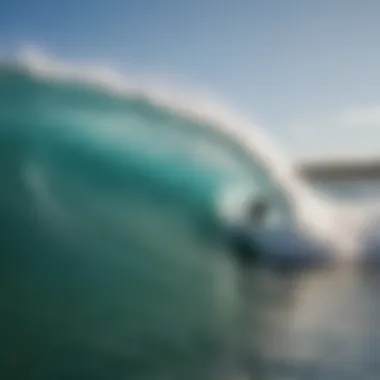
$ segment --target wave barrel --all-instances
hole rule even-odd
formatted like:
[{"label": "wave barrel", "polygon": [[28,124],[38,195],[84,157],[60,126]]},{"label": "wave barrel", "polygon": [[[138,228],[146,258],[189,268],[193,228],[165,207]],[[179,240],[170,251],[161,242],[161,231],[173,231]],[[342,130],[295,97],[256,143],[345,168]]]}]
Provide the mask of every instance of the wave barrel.
[{"label": "wave barrel", "polygon": [[72,83],[55,82],[16,71],[0,73],[0,309],[0,378],[20,380],[83,379],[109,380],[134,379],[210,379],[220,366],[231,367],[237,342],[239,301],[234,260],[215,215],[212,200],[218,181],[210,181],[210,172],[179,156],[175,159],[164,151],[158,151],[163,135],[157,135],[150,145],[144,139],[146,125],[170,124],[169,116],[156,110],[140,99],[124,100]]}]

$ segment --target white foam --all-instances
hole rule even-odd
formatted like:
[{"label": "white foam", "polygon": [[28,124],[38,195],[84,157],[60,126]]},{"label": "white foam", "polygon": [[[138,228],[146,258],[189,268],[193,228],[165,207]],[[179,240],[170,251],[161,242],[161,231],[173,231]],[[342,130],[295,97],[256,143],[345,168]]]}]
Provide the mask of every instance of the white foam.
[{"label": "white foam", "polygon": [[35,49],[26,49],[19,55],[17,63],[34,75],[52,80],[77,82],[92,86],[111,93],[129,97],[143,97],[154,104],[168,108],[191,120],[197,121],[206,128],[210,128],[215,133],[221,135],[248,157],[252,157],[252,166],[259,160],[263,168],[274,180],[288,199],[293,208],[296,229],[301,229],[320,239],[329,240],[333,243],[352,245],[346,237],[346,231],[339,226],[339,207],[335,206],[328,200],[318,196],[299,178],[292,165],[273,143],[273,139],[269,138],[262,130],[221,103],[213,101],[199,95],[171,89],[163,86],[153,86],[134,77],[123,76],[107,68],[95,65],[67,63],[48,56]]},{"label": "white foam", "polygon": [[169,87],[159,87],[149,84],[145,84],[137,79],[131,79],[105,67],[94,65],[69,63],[60,61],[49,56],[36,49],[27,49],[22,51],[18,58],[18,64],[37,76],[41,76],[53,80],[73,81],[92,85],[107,91],[127,96],[143,96],[153,103],[169,108],[180,113],[185,117],[208,124],[213,130],[230,138],[232,142],[239,144],[241,148],[251,153],[254,158],[261,160],[263,165],[280,180],[286,189],[290,184],[292,188],[306,189],[294,173],[291,163],[285,159],[285,155],[280,154],[278,147],[274,147],[273,141],[260,129],[225,105],[199,95],[185,92],[177,89],[173,90]]}]

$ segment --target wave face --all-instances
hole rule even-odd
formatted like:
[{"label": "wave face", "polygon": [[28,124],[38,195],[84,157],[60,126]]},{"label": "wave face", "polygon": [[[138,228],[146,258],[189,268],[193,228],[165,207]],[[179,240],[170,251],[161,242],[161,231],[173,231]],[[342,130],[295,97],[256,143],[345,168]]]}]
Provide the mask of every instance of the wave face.
[{"label": "wave face", "polygon": [[196,118],[186,117],[173,107],[166,107],[141,93],[122,93],[108,89],[102,83],[45,75],[21,64],[5,65],[0,71],[0,251],[0,289],[3,296],[0,308],[0,330],[2,337],[0,377],[26,379],[76,378],[129,379],[206,379],[219,365],[231,362],[234,343],[239,329],[235,266],[224,240],[215,200],[219,191],[233,178],[243,183],[247,169],[219,150],[212,133]]},{"label": "wave face", "polygon": [[[226,226],[244,214],[247,203],[253,196],[265,194],[282,216],[295,223],[304,223],[299,207],[307,204],[308,213],[323,210],[321,204],[311,205],[316,200],[295,176],[290,165],[283,160],[263,135],[241,120],[214,109],[210,111],[204,103],[196,105],[148,88],[131,86],[119,77],[87,68],[81,69],[44,60],[2,64],[0,71],[0,249],[0,289],[4,297],[0,307],[0,332],[8,344],[1,347],[0,377],[8,378],[16,361],[20,379],[49,379],[59,374],[60,378],[125,378],[206,379],[221,363],[232,366],[240,325],[238,321],[240,300],[236,285],[237,273],[230,249],[225,240]],[[322,221],[318,213],[312,220]]]}]

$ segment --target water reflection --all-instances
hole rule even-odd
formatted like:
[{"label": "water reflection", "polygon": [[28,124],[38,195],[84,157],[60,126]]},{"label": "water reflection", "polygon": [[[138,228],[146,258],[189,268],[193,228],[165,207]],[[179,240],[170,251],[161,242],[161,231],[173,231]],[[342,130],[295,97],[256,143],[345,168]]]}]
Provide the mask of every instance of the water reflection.
[{"label": "water reflection", "polygon": [[323,380],[380,379],[380,298],[378,294],[380,287],[380,275],[351,268],[340,268],[316,273],[278,274],[257,270],[246,273],[244,285],[251,301],[247,313],[248,319],[251,318],[250,333],[246,337],[247,351],[250,355],[245,364],[252,377],[271,380],[288,379]]}]

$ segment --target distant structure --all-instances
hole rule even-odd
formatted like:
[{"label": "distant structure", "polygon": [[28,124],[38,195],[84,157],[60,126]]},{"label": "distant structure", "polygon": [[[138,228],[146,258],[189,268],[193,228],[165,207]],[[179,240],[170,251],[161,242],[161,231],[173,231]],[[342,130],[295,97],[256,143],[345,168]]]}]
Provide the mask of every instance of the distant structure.
[{"label": "distant structure", "polygon": [[380,158],[377,159],[356,161],[351,161],[347,160],[343,161],[326,161],[303,163],[296,164],[296,167],[301,176],[307,180],[312,181],[320,181],[365,180],[380,179]]}]

